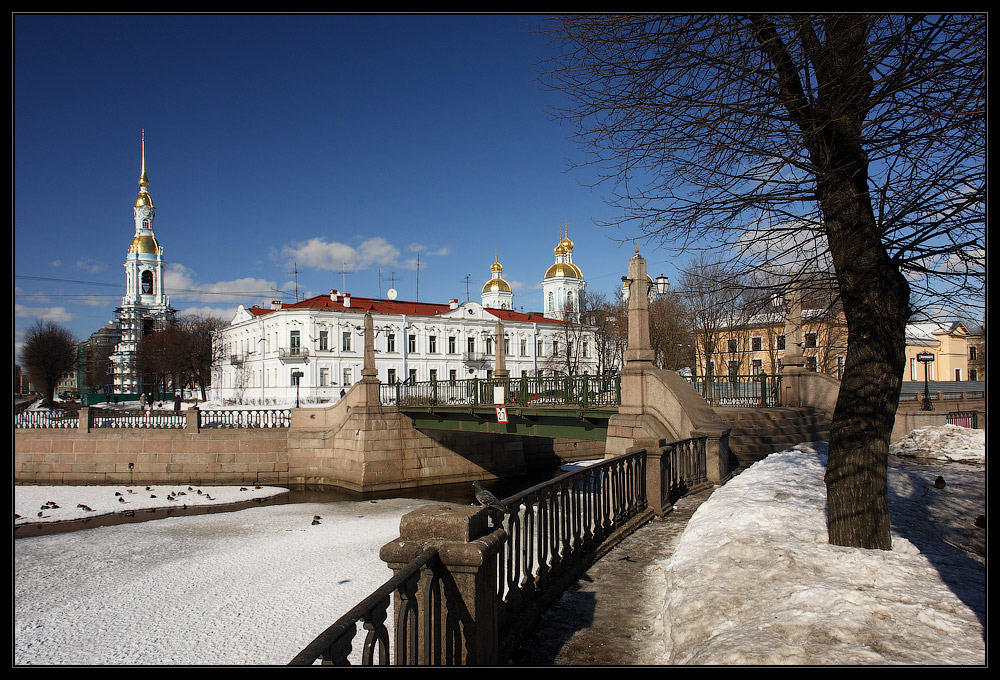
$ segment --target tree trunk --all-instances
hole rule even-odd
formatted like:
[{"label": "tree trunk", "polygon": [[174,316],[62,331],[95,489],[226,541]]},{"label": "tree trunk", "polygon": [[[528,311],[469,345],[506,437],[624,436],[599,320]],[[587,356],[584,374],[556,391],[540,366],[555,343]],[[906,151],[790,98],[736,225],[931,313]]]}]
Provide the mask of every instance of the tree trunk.
[{"label": "tree trunk", "polygon": [[848,327],[848,354],[831,428],[830,448],[826,475],[829,540],[832,544],[886,550],[891,548],[888,506],[887,474],[888,452],[905,364],[905,328],[909,313],[909,287],[904,278],[890,260],[879,239],[866,189],[854,181],[841,181],[825,189],[826,223]]}]

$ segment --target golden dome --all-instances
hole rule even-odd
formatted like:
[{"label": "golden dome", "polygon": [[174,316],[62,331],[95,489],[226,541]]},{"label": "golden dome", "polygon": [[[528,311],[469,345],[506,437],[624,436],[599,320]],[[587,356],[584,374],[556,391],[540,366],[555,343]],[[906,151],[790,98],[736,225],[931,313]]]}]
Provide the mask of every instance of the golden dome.
[{"label": "golden dome", "polygon": [[153,208],[153,203],[150,195],[146,192],[140,192],[137,198],[135,203],[135,207],[146,207]]},{"label": "golden dome", "polygon": [[490,280],[483,286],[482,291],[483,294],[494,292],[512,293],[510,285],[502,278],[495,278]]},{"label": "golden dome", "polygon": [[143,235],[141,236],[136,236],[131,243],[128,251],[130,255],[136,253],[143,254],[160,254],[161,248],[153,235]]},{"label": "golden dome", "polygon": [[549,267],[544,276],[545,279],[556,277],[583,279],[583,274],[579,267],[571,263],[555,263]]},{"label": "golden dome", "polygon": [[491,272],[499,273],[502,272],[503,268],[501,264],[497,261],[495,261],[491,266]]},{"label": "golden dome", "polygon": [[558,243],[553,252],[557,255],[563,255],[572,252],[574,248],[574,243],[567,237],[569,236],[564,236],[562,240]]}]

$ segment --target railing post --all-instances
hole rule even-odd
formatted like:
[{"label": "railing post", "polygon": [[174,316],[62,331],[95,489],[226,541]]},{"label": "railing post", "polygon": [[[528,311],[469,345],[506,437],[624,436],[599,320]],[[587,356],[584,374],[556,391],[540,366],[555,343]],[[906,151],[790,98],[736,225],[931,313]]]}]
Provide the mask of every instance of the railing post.
[{"label": "railing post", "polygon": [[660,447],[655,447],[646,450],[646,493],[647,507],[652,510],[657,517],[663,517],[671,511],[672,505],[670,498],[670,454],[672,449],[671,445]]},{"label": "railing post", "polygon": [[[499,664],[499,599],[497,593],[497,556],[507,536],[503,529],[489,527],[489,510],[483,507],[432,503],[406,514],[400,521],[400,537],[382,547],[380,557],[397,573],[428,548],[435,548],[438,552],[441,573],[434,579],[422,579],[413,597],[426,608],[415,617],[418,625],[416,650],[395,650],[394,658],[407,658],[420,665],[495,665]],[[435,592],[420,592],[429,588]],[[401,607],[397,598],[396,609]]]}]

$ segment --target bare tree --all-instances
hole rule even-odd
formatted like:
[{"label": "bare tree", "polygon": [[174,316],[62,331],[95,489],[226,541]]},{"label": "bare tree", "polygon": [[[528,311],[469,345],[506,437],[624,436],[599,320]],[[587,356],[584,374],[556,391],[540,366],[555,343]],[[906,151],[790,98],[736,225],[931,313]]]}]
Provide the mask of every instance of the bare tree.
[{"label": "bare tree", "polygon": [[47,408],[53,408],[55,391],[58,382],[65,375],[77,368],[77,350],[76,343],[70,331],[50,321],[38,320],[26,330],[21,351],[21,361],[32,381],[42,389],[44,404]]},{"label": "bare tree", "polygon": [[832,426],[826,477],[829,539],[833,544],[885,549],[890,547],[886,461],[905,361],[905,326],[915,307],[928,302],[946,303],[981,295],[985,264],[985,116],[986,15],[797,15],[700,15],[568,17],[556,20],[550,33],[556,52],[547,68],[546,80],[568,98],[561,115],[578,126],[580,138],[624,212],[619,223],[673,248],[720,248],[741,267],[768,271],[788,280],[808,272],[831,271],[836,278],[849,333],[849,350]]}]

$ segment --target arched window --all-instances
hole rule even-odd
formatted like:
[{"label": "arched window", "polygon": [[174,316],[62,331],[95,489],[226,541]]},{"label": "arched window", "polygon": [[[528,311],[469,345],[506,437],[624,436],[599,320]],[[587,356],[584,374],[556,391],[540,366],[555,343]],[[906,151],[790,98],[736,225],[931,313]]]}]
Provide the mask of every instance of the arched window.
[{"label": "arched window", "polygon": [[554,310],[554,294],[550,291],[548,294],[547,306],[547,310],[550,312]]},{"label": "arched window", "polygon": [[141,292],[144,294],[153,294],[153,274],[151,270],[147,270],[142,272],[141,281]]}]

